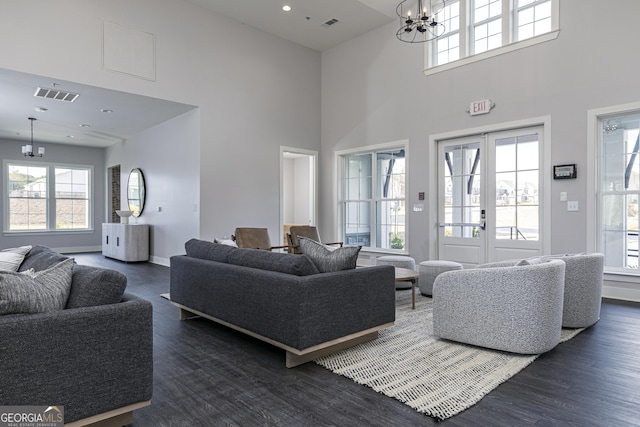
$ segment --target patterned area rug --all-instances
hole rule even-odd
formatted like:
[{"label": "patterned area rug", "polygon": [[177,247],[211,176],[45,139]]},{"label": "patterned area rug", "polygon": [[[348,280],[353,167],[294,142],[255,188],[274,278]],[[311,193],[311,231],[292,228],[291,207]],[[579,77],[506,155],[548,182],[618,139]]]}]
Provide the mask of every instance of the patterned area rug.
[{"label": "patterned area rug", "polygon": [[[396,321],[394,326],[380,331],[378,339],[316,360],[314,362],[329,370],[398,400],[420,412],[439,420],[447,419],[474,405],[492,390],[534,361],[538,356],[518,355],[455,343],[438,339],[432,335],[432,299],[416,294],[416,309],[412,311],[410,292],[398,291],[397,295]],[[566,341],[577,335],[582,329],[563,329],[561,341]]]}]

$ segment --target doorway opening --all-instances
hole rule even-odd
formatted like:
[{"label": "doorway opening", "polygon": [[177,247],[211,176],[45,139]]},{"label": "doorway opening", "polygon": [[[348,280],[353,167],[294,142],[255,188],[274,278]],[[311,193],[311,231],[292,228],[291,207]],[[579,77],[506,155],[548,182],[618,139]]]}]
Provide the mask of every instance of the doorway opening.
[{"label": "doorway opening", "polygon": [[292,225],[316,225],[317,217],[317,152],[301,149],[286,147],[281,147],[281,232],[280,241],[286,245],[286,235]]}]

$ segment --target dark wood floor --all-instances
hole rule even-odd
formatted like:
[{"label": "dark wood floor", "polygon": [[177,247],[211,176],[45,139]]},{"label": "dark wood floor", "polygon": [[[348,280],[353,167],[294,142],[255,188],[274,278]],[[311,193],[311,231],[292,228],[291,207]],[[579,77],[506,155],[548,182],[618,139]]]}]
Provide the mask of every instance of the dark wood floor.
[{"label": "dark wood floor", "polygon": [[[290,370],[284,367],[284,351],[209,321],[198,319],[178,321],[178,309],[159,296],[169,290],[169,268],[147,263],[127,264],[105,258],[98,254],[74,254],[78,263],[116,269],[126,274],[129,280],[127,291],[151,301],[154,307],[154,393],[151,406],[135,412],[133,427],[260,426],[410,426],[433,425],[434,421],[399,402],[330,372],[312,362]],[[490,393],[475,406],[439,424],[450,426],[640,426],[640,304],[605,299],[599,323],[540,357],[534,363]]]}]

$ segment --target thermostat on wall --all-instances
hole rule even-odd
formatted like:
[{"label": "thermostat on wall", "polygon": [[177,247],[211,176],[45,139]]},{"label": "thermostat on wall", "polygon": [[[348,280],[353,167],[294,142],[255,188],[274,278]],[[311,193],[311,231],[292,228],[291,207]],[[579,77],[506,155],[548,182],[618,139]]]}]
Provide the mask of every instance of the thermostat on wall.
[{"label": "thermostat on wall", "polygon": [[576,168],[576,164],[567,164],[565,165],[555,165],[553,168],[553,179],[572,179],[577,178]]}]

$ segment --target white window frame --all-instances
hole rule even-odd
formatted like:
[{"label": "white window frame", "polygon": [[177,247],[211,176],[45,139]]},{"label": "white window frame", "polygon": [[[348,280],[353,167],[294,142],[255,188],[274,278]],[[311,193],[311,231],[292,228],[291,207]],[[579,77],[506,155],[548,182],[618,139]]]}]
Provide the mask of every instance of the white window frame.
[{"label": "white window frame", "polygon": [[[640,111],[640,102],[636,102],[589,110],[587,114],[587,187],[594,190],[587,192],[587,208],[586,212],[587,226],[587,252],[598,252],[599,248],[598,242],[600,235],[601,226],[599,216],[600,199],[598,190],[600,183],[600,164],[599,164],[601,120],[616,115],[632,114]],[[612,269],[605,266],[604,275],[603,297],[610,298],[636,301],[640,301],[640,273],[630,270]]]},{"label": "white window frame", "polygon": [[[459,24],[457,29],[453,31],[448,30],[445,22],[445,33],[440,37],[432,42],[431,62],[435,63],[439,55],[438,44],[439,41],[450,37],[457,37],[458,41],[458,59],[446,62],[448,63],[446,64],[455,62],[465,55],[461,56],[460,52],[465,52],[467,49],[467,35],[468,28],[464,25]],[[463,11],[458,11],[458,21],[462,20]],[[451,48],[447,47],[447,56],[450,56]],[[445,21],[446,22],[450,21],[451,17],[450,15]],[[427,55],[426,51],[424,55]]]},{"label": "white window frame", "polygon": [[[508,27],[506,32],[505,29],[505,6],[508,14],[508,0],[502,0],[502,10],[500,16],[488,17],[481,21],[476,22],[474,18],[477,0],[469,0],[469,4],[470,4],[468,16],[469,40],[469,56],[476,55],[475,47],[477,27],[483,25],[487,25],[487,29],[491,22],[501,19],[501,47],[508,43]],[[465,24],[461,13],[461,24]],[[483,53],[492,50],[494,50],[490,48],[482,52]],[[465,57],[467,55],[461,55],[461,58]],[[494,0],[489,0],[489,2],[496,1]],[[494,49],[500,48],[498,47]]]},{"label": "white window frame", "polygon": [[[372,190],[371,204],[369,215],[370,233],[371,235],[370,246],[363,247],[362,251],[371,252],[403,254],[408,254],[409,250],[409,197],[409,148],[408,140],[402,140],[393,142],[356,148],[352,149],[335,151],[336,160],[337,180],[338,187],[337,191],[338,197],[338,235],[344,237],[346,224],[344,223],[345,207],[345,190],[344,161],[347,156],[361,154],[374,154],[372,160]],[[376,193],[377,173],[375,153],[403,149],[405,153],[405,195],[404,199],[405,211],[405,237],[403,249],[380,248],[376,247],[375,233],[376,219],[376,202],[384,199],[379,198]]]},{"label": "white window frame", "polygon": [[[601,176],[602,172],[600,162],[602,150],[602,122],[614,117],[635,114],[640,114],[640,102],[590,110],[588,112],[588,145],[589,161],[587,171],[588,180],[596,190],[587,194],[587,222],[590,226],[587,229],[588,252],[602,252],[600,236],[602,228],[602,221],[600,209],[603,192],[601,188],[602,181]],[[636,270],[625,268],[608,267],[605,263],[605,274],[640,277],[640,269]],[[632,193],[629,191],[620,191],[620,193]]]},{"label": "white window frame", "polygon": [[[473,28],[474,24],[472,19],[473,13],[471,9],[474,0],[457,0],[460,4],[460,27],[459,31],[460,39],[460,59],[436,66],[437,54],[437,39],[425,44],[424,59],[424,72],[427,76],[452,69],[514,51],[556,39],[559,34],[559,0],[551,0],[552,14],[551,31],[520,41],[516,40],[517,29],[517,10],[513,6],[513,0],[503,0],[502,32],[503,38],[503,46],[477,54],[472,54],[473,36]],[[442,3],[442,0],[433,0],[436,6]]]},{"label": "white window frame", "polygon": [[[94,232],[94,191],[93,187],[94,177],[94,170],[92,165],[78,165],[54,163],[37,163],[21,160],[11,160],[3,159],[4,188],[3,193],[4,209],[3,234],[7,235],[24,234],[54,234],[77,233]],[[47,197],[46,228],[34,230],[10,230],[10,218],[8,185],[9,179],[9,166],[41,167],[47,169]],[[55,169],[69,169],[84,170],[88,171],[88,208],[87,215],[88,219],[87,228],[56,228],[56,202],[58,199],[55,192]]]}]

